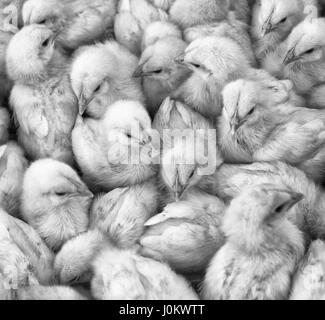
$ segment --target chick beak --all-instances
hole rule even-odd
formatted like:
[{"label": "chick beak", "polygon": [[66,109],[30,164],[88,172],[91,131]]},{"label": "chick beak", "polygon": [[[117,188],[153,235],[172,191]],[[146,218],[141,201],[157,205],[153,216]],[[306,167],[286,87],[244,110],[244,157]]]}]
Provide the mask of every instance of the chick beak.
[{"label": "chick beak", "polygon": [[295,55],[295,47],[291,49],[287,52],[287,53],[283,61],[283,64],[286,65],[287,65],[300,59],[299,58],[299,57]]},{"label": "chick beak", "polygon": [[237,112],[231,120],[230,123],[230,127],[231,131],[230,131],[232,136],[235,136],[237,132],[241,125],[240,126],[240,122],[237,116]]},{"label": "chick beak", "polygon": [[300,193],[292,192],[291,195],[291,199],[288,203],[288,210],[289,210],[294,207],[294,206],[305,198],[305,196],[304,195]]},{"label": "chick beak", "polygon": [[85,198],[90,199],[88,200],[94,199],[94,194],[87,189],[84,189],[79,191],[79,196]]},{"label": "chick beak", "polygon": [[185,65],[186,65],[185,62],[185,54],[181,54],[180,56],[176,57],[174,61],[178,64]]},{"label": "chick beak", "polygon": [[133,78],[141,78],[146,74],[143,71],[143,64],[139,65],[133,74]]},{"label": "chick beak", "polygon": [[273,26],[270,21],[270,17],[265,23],[262,28],[262,36],[263,38],[273,30]]},{"label": "chick beak", "polygon": [[89,103],[88,102],[83,93],[82,92],[78,100],[79,108],[79,115],[82,116],[83,116],[85,112],[87,109]]}]

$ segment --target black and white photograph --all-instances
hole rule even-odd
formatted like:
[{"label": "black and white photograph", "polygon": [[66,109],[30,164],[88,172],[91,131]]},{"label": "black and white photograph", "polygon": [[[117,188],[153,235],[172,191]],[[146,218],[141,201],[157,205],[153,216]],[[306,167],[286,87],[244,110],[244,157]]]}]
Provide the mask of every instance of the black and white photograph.
[{"label": "black and white photograph", "polygon": [[[125,319],[184,316],[203,316],[208,308],[205,303],[226,301],[325,300],[325,0],[0,0],[0,301],[102,300],[121,303],[116,312]],[[144,301],[164,302],[161,306],[147,305]]]}]

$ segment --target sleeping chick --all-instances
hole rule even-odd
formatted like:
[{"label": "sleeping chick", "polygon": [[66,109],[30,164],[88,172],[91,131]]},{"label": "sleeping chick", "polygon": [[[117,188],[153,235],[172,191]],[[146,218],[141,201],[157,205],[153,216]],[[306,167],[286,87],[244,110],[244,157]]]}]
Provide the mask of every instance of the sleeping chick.
[{"label": "sleeping chick", "polygon": [[323,241],[319,240],[312,243],[307,254],[301,263],[299,270],[295,276],[293,281],[293,285],[291,293],[290,300],[313,300],[317,301],[321,300],[325,300],[325,281],[324,283],[325,275],[325,245]]},{"label": "sleeping chick", "polygon": [[249,165],[222,165],[211,178],[214,184],[214,188],[212,193],[223,199],[227,202],[235,198],[248,188],[260,184],[272,183],[285,186],[295,192],[304,194],[305,198],[300,202],[289,212],[288,217],[305,235],[307,239],[325,239],[325,221],[324,217],[325,203],[325,194],[322,188],[307,177],[305,173],[298,169],[281,162],[267,163],[260,162]]},{"label": "sleeping chick", "polygon": [[93,203],[90,213],[90,229],[98,229],[105,233],[117,247],[124,249],[130,249],[134,247],[138,244],[139,240],[145,229],[145,222],[158,212],[159,200],[160,193],[154,181],[150,181],[140,185],[136,185],[132,187],[121,189],[117,189],[105,195],[99,196]]},{"label": "sleeping chick", "polygon": [[253,38],[255,53],[259,60],[263,60],[266,56],[276,50],[277,46],[288,37],[294,27],[303,20],[309,14],[311,9],[314,8],[315,12],[317,11],[317,0],[258,0],[255,4],[252,15],[253,15],[251,31],[252,38]]},{"label": "sleeping chick", "polygon": [[36,24],[41,24],[52,30],[57,35],[57,44],[67,51],[73,51],[83,45],[91,44],[101,40],[106,40],[112,34],[115,15],[117,8],[117,0],[95,0],[90,2],[86,0],[27,0],[23,8],[23,19],[25,25]]},{"label": "sleeping chick", "polygon": [[176,92],[172,96],[177,100],[183,101],[192,108],[208,118],[214,119],[221,114],[222,106],[222,98],[221,93],[223,89],[228,83],[241,78],[247,78],[253,80],[264,80],[273,78],[268,73],[262,70],[252,69],[249,61],[240,45],[235,41],[229,38],[209,36],[204,38],[200,38],[191,43],[185,51],[185,55],[178,58],[178,62],[189,69],[193,72],[189,79],[184,82]]},{"label": "sleeping chick", "polygon": [[7,63],[8,75],[16,83],[11,93],[10,102],[18,124],[18,141],[26,151],[28,156],[33,160],[50,157],[72,165],[74,161],[72,152],[71,135],[77,113],[77,100],[71,88],[69,77],[67,72],[68,60],[54,48],[55,44],[53,32],[44,26],[38,25],[32,25],[24,28],[14,36],[9,45],[7,52]]},{"label": "sleeping chick", "polygon": [[40,300],[45,301],[51,301],[60,300],[69,301],[88,300],[88,299],[72,288],[68,287],[58,286],[47,287],[34,285],[28,287],[22,288],[17,291],[15,300],[38,301]]},{"label": "sleeping chick", "polygon": [[198,298],[195,292],[186,281],[186,280],[172,271],[169,266],[140,256],[132,251],[123,251],[113,247],[104,251],[100,256],[96,258],[93,264],[94,276],[91,286],[93,296],[98,300],[197,300]]},{"label": "sleeping chick", "polygon": [[304,240],[299,229],[286,219],[287,212],[303,198],[303,196],[276,185],[261,185],[253,188],[249,188],[233,201],[226,213],[222,228],[227,238],[226,244],[221,248],[212,261],[208,270],[203,284],[202,297],[207,300],[280,300],[287,299],[290,293],[291,281],[297,266],[304,253]]},{"label": "sleeping chick", "polygon": [[86,186],[80,179],[76,172],[70,167],[63,163],[50,159],[44,159],[33,163],[26,173],[24,178],[21,211],[23,217],[39,234],[49,246],[51,248],[56,251],[60,249],[65,242],[87,230],[89,222],[88,213],[93,196]]},{"label": "sleeping chick", "polygon": [[302,22],[294,28],[286,41],[282,42],[274,53],[265,59],[262,66],[271,73],[279,78],[290,79],[293,83],[298,94],[304,95],[308,96],[314,88],[322,84],[325,80],[324,76],[325,66],[324,49],[325,43],[323,38],[323,34],[325,30],[325,18],[320,18],[316,19],[308,17]]},{"label": "sleeping chick", "polygon": [[140,251],[142,255],[161,261],[165,261],[174,269],[183,274],[190,273],[204,272],[208,266],[212,258],[225,241],[223,233],[221,231],[221,225],[225,209],[225,204],[219,199],[196,190],[187,194],[186,200],[169,204],[162,213],[151,218],[145,225],[147,229],[141,239],[140,243],[142,247]]},{"label": "sleeping chick", "polygon": [[93,46],[83,47],[76,52],[74,60],[72,64],[71,77],[72,88],[79,101],[79,115],[85,114],[89,117],[96,119],[100,119],[104,115],[106,110],[110,105],[119,100],[136,100],[144,103],[144,98],[140,82],[133,78],[133,74],[137,67],[138,63],[138,59],[126,49],[114,41],[110,41],[103,44],[98,44]]},{"label": "sleeping chick", "polygon": [[202,25],[220,21],[224,20],[227,18],[229,11],[234,11],[237,18],[247,23],[248,23],[249,10],[248,5],[246,0],[237,1],[235,0],[217,0],[219,1],[211,0],[176,0],[170,9],[170,16],[171,20],[179,25],[183,29],[184,29],[198,25]]},{"label": "sleeping chick", "polygon": [[21,198],[22,190],[22,185],[25,172],[28,166],[28,162],[25,157],[24,152],[15,142],[11,142],[1,147],[0,148],[0,206],[7,212],[11,215],[17,217],[19,216]]},{"label": "sleeping chick", "polygon": [[130,186],[143,183],[156,175],[157,169],[155,165],[151,163],[150,154],[153,149],[149,133],[151,129],[151,120],[146,110],[142,104],[137,101],[124,101],[116,102],[107,109],[103,120],[86,119],[78,118],[77,122],[72,134],[73,148],[76,159],[82,171],[84,179],[92,189],[97,189],[108,192],[116,188]]},{"label": "sleeping chick", "polygon": [[150,114],[153,118],[165,98],[171,95],[174,91],[178,89],[183,82],[190,76],[190,71],[181,64],[177,63],[176,59],[183,54],[187,46],[185,42],[180,38],[172,36],[171,36],[158,40],[152,45],[146,48],[143,52],[140,59],[138,68],[134,74],[134,77],[141,77],[143,80],[143,86]]},{"label": "sleeping chick", "polygon": [[163,10],[154,6],[146,0],[120,0],[117,14],[115,18],[115,23],[114,28],[116,40],[130,50],[134,55],[141,56],[141,49],[142,39],[144,31],[149,24],[156,21],[167,20],[169,15]]},{"label": "sleeping chick", "polygon": [[107,245],[109,245],[109,240],[102,232],[96,229],[85,232],[68,241],[57,254],[54,263],[54,269],[56,277],[59,283],[63,285],[68,285],[70,286],[80,284],[86,284],[90,282],[92,278],[91,264],[92,264],[94,260]]},{"label": "sleeping chick", "polygon": [[325,153],[324,144],[324,128],[325,114],[323,110],[309,109],[296,107],[289,104],[280,105],[272,107],[267,107],[252,101],[247,102],[245,92],[242,92],[241,87],[235,84],[233,86],[229,86],[223,91],[224,103],[224,108],[223,113],[219,120],[219,144],[226,160],[231,163],[247,163],[267,161],[284,161],[303,170],[308,176],[316,181],[321,182],[324,176]]}]

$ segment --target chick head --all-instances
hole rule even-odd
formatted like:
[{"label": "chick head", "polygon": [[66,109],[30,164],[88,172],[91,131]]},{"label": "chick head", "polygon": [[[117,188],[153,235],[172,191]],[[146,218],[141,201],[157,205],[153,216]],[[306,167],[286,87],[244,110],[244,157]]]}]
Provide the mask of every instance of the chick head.
[{"label": "chick head", "polygon": [[[192,140],[194,138],[190,136],[185,142],[181,141],[176,142],[172,148],[166,152],[162,158],[161,165],[161,177],[164,184],[173,194],[176,201],[182,200],[182,198],[191,188],[196,186],[208,175],[212,175],[215,171],[223,162],[221,154],[204,140],[200,138]],[[207,147],[213,149],[213,150],[208,151],[208,157],[205,150],[201,149],[203,147],[204,149]]]},{"label": "chick head", "polygon": [[256,17],[255,17],[258,30],[258,37],[263,39],[266,35],[271,36],[275,36],[281,40],[285,39],[291,31],[292,29],[303,17],[304,6],[301,0],[259,0],[255,7],[256,13]]},{"label": "chick head", "polygon": [[[146,77],[149,81],[152,80],[170,82],[174,82],[185,76],[183,75],[189,73],[181,64],[177,63],[176,58],[183,54],[186,47],[186,44],[181,39],[173,37],[169,37],[157,41],[157,42],[150,46],[143,52],[137,69],[134,74],[135,77]],[[173,87],[172,83],[170,87]]]},{"label": "chick head", "polygon": [[229,124],[231,130],[231,134],[234,135],[241,129],[243,129],[247,126],[251,126],[259,120],[263,108],[269,108],[287,102],[290,97],[290,93],[293,87],[292,82],[287,80],[281,81],[276,81],[278,80],[260,82],[241,79],[230,83],[225,87],[222,94],[224,107],[222,116]]},{"label": "chick head", "polygon": [[222,83],[232,80],[233,76],[238,73],[249,68],[249,62],[240,46],[234,41],[228,38],[211,36],[198,39],[193,42],[187,47],[183,56],[178,57],[177,62],[185,66],[195,73],[199,75],[204,81],[208,81],[211,77]]},{"label": "chick head", "polygon": [[229,208],[226,213],[223,224],[223,230],[231,243],[235,243],[247,249],[256,249],[262,245],[267,246],[268,243],[274,241],[280,237],[295,237],[301,233],[295,233],[292,225],[288,226],[287,213],[305,197],[301,194],[295,192],[283,186],[268,184],[262,184],[248,188],[240,195],[232,201]]},{"label": "chick head", "polygon": [[28,203],[28,207],[35,209],[35,212],[50,212],[57,209],[66,208],[76,208],[83,207],[87,213],[93,195],[72,168],[65,164],[51,159],[38,160],[30,166],[25,175],[23,186],[23,201]]},{"label": "chick head", "polygon": [[316,64],[324,60],[325,48],[325,41],[324,37],[325,27],[325,19],[323,18],[315,19],[311,18],[307,18],[297,26],[294,29],[288,38],[287,43],[287,50],[284,59],[283,64],[293,66],[307,63]]},{"label": "chick head", "polygon": [[81,116],[86,112],[91,118],[100,118],[104,113],[107,106],[111,104],[111,97],[123,93],[124,83],[130,80],[137,64],[137,58],[130,53],[124,58],[126,54],[125,49],[115,42],[107,42],[109,43],[81,48],[73,63],[71,73],[71,81],[73,90],[79,101],[79,112]]},{"label": "chick head", "polygon": [[23,6],[22,13],[24,25],[38,24],[43,25],[47,27],[56,33],[61,31],[62,26],[62,22],[65,17],[64,3],[60,1],[54,0],[27,0]]},{"label": "chick head", "polygon": [[55,44],[55,36],[53,32],[45,26],[39,25],[32,25],[25,27],[14,36],[9,44],[7,51],[7,69],[9,77],[14,81],[36,77],[43,74],[46,74],[47,68],[53,58],[55,50],[54,46]]}]

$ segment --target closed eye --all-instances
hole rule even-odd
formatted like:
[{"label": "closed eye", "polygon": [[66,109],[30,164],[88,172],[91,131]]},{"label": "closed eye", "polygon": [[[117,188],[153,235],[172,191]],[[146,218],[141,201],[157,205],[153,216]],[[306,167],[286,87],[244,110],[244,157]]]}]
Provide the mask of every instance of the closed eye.
[{"label": "closed eye", "polygon": [[287,17],[284,18],[278,23],[282,23],[281,24],[286,22],[287,21]]},{"label": "closed eye", "polygon": [[249,116],[253,114],[255,111],[256,107],[253,108],[249,111],[247,115]]},{"label": "closed eye", "polygon": [[316,50],[313,48],[304,52],[306,53],[304,54],[310,54],[314,52]]},{"label": "closed eye", "polygon": [[194,63],[192,63],[190,64],[196,68],[201,68],[201,65]]},{"label": "closed eye", "polygon": [[65,192],[56,192],[55,194],[60,197],[66,196],[68,194]]},{"label": "closed eye", "polygon": [[159,69],[152,72],[154,74],[158,74],[162,73],[163,70],[161,69]]},{"label": "closed eye", "polygon": [[101,85],[99,85],[95,88],[94,93],[98,93],[100,91],[101,87]]},{"label": "closed eye", "polygon": [[50,42],[50,38],[48,38],[42,42],[42,47],[44,47],[44,48],[48,46]]}]

